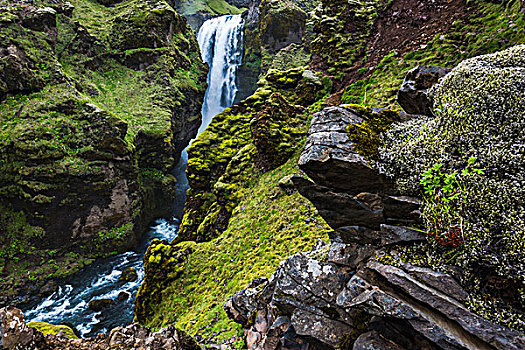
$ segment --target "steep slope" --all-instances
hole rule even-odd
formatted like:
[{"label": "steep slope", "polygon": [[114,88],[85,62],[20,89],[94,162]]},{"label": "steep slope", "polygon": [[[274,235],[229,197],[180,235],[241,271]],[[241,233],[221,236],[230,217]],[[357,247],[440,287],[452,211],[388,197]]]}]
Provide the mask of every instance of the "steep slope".
[{"label": "steep slope", "polygon": [[[186,213],[179,237],[174,243],[158,242],[150,247],[146,258],[147,270],[146,280],[137,300],[136,315],[141,322],[157,327],[174,322],[191,333],[201,335],[207,344],[227,340],[232,344],[245,337],[233,337],[238,328],[227,321],[218,302],[241,282],[236,276],[243,274],[252,275],[251,264],[239,266],[238,254],[228,260],[230,244],[242,246],[245,238],[248,245],[257,226],[271,220],[282,220],[272,215],[260,217],[267,208],[258,206],[270,205],[274,208],[295,232],[308,231],[308,245],[312,246],[319,235],[313,235],[299,222],[285,214],[292,207],[284,202],[258,202],[256,210],[242,211],[249,201],[254,205],[261,187],[276,188],[278,181],[266,178],[274,171],[294,169],[282,175],[300,172],[290,163],[305,141],[305,132],[313,114],[326,106],[352,102],[379,107],[397,106],[395,98],[406,72],[420,64],[441,64],[453,67],[463,58],[497,50],[523,41],[523,15],[518,1],[497,4],[487,1],[468,2],[458,1],[382,1],[322,2],[309,17],[301,44],[309,49],[309,68],[284,71],[269,71],[260,84],[258,93],[215,117],[207,131],[200,136],[189,150],[190,157],[188,171],[192,188],[189,193]],[[269,240],[279,242],[280,228],[266,225],[264,231]],[[372,117],[373,122],[357,129],[357,138],[366,138],[377,120]],[[407,28],[400,41],[389,40],[398,28]],[[285,255],[269,258],[261,256],[262,264],[271,265]],[[294,192],[287,178],[281,180],[282,191]],[[293,240],[280,243],[274,249],[281,254],[286,250],[278,247],[295,244]],[[286,47],[273,53],[274,60],[286,55]],[[254,66],[261,67],[264,57],[253,55]],[[274,30],[286,32],[288,23],[274,26]],[[368,110],[353,105],[363,118]],[[207,255],[208,250],[220,258],[216,262]],[[201,279],[197,277],[203,271],[211,278]],[[206,322],[201,321],[199,312],[206,312]],[[253,47],[261,47],[256,34]],[[286,64],[293,67],[293,53]],[[268,277],[269,270],[263,269],[260,275]],[[308,220],[322,221],[317,214]],[[392,120],[380,126],[383,130],[391,124]],[[240,249],[241,254],[249,255],[251,251]],[[215,281],[214,270],[222,277]],[[263,19],[256,21],[258,31]],[[232,284],[223,284],[232,277]],[[303,86],[302,81],[313,82]],[[175,310],[172,316],[166,310]],[[318,253],[324,256],[327,249]],[[301,63],[303,55],[297,55]]]},{"label": "steep slope", "polygon": [[[175,179],[170,172],[179,159],[182,150],[196,133],[200,123],[200,109],[205,89],[206,69],[200,59],[194,33],[168,3],[161,1],[125,1],[110,7],[91,0],[78,0],[70,3],[22,2],[1,4],[0,74],[2,81],[0,88],[0,119],[2,127],[0,131],[0,263],[2,303],[24,301],[28,292],[35,294],[47,279],[61,277],[76,271],[94,258],[124,250],[134,245],[152,218],[167,213],[173,200]],[[52,287],[43,289],[42,293],[52,293]]]}]

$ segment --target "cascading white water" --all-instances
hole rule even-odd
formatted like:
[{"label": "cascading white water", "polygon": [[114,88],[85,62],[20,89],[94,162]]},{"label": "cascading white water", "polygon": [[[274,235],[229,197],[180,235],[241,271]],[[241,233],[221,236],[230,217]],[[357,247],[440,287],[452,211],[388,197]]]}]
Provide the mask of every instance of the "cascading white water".
[{"label": "cascading white water", "polygon": [[199,135],[208,126],[214,116],[226,108],[232,106],[238,90],[236,82],[238,68],[242,62],[242,46],[244,21],[240,15],[228,15],[211,19],[204,22],[199,31],[197,37],[203,61],[209,64],[208,83],[208,87],[202,109],[202,124],[199,130]]},{"label": "cascading white water", "polygon": [[[75,325],[82,336],[93,336],[99,332],[104,332],[114,327],[130,322],[133,318],[134,297],[144,277],[144,267],[142,260],[148,244],[154,238],[166,239],[170,241],[176,237],[184,205],[185,193],[189,186],[185,173],[187,162],[187,154],[184,150],[180,162],[173,173],[177,179],[177,200],[175,204],[175,218],[169,221],[160,219],[145,236],[141,245],[134,250],[92,264],[78,274],[67,279],[60,284],[57,291],[37,304],[29,306],[24,312],[27,321],[44,321],[54,323],[69,322]],[[205,22],[198,33],[198,40],[203,60],[208,63],[210,70],[208,74],[208,87],[202,109],[203,119],[199,134],[208,126],[214,116],[233,104],[237,92],[236,77],[237,71],[242,59],[242,40],[244,23],[240,15],[217,17]],[[95,313],[88,309],[89,300],[102,298],[116,300],[109,310]],[[122,270],[131,267],[135,268],[139,278],[133,282],[118,281]],[[120,292],[128,292],[129,298],[122,302],[117,301]]]}]

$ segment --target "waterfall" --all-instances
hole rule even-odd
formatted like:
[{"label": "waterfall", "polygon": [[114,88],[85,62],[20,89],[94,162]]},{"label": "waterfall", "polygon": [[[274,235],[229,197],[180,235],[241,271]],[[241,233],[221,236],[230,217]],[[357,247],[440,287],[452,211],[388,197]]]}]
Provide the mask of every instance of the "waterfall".
[{"label": "waterfall", "polygon": [[210,19],[203,23],[198,33],[197,38],[203,61],[209,65],[208,82],[208,87],[202,109],[202,124],[199,130],[199,135],[208,126],[214,116],[226,108],[232,106],[238,90],[236,80],[237,71],[242,62],[242,46],[244,22],[241,15],[228,15]]},{"label": "waterfall", "polygon": [[[24,312],[27,321],[44,321],[58,324],[65,321],[73,323],[83,336],[94,336],[99,332],[106,332],[112,328],[132,321],[134,298],[144,277],[144,266],[142,260],[148,245],[153,238],[172,240],[176,237],[184,206],[185,193],[188,188],[188,181],[185,174],[187,162],[187,154],[184,149],[179,163],[174,172],[177,182],[177,200],[175,204],[175,217],[171,220],[158,220],[145,236],[139,246],[134,250],[98,261],[87,267],[80,273],[69,277],[60,283],[58,289],[53,294],[36,304],[28,305]],[[198,40],[203,60],[209,64],[208,85],[202,110],[203,121],[199,130],[199,134],[208,126],[214,116],[233,104],[237,92],[236,77],[237,71],[242,59],[242,43],[244,23],[240,15],[217,17],[205,22],[198,33]],[[93,312],[88,309],[89,300],[105,298],[116,300],[121,292],[127,293],[127,300],[120,302],[114,302],[110,308],[101,312]],[[124,269],[132,267],[138,272],[138,280],[129,282],[119,281],[120,274]]]}]

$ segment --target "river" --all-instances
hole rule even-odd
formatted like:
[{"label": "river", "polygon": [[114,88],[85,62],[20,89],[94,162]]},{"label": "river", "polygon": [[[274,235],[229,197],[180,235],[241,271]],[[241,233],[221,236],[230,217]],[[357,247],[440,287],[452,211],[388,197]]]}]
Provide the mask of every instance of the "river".
[{"label": "river", "polygon": [[[156,220],[144,235],[140,244],[133,250],[108,258],[98,260],[76,274],[58,282],[57,291],[37,304],[27,306],[24,312],[27,321],[42,321],[54,324],[69,323],[75,326],[83,337],[90,337],[102,332],[106,332],[115,327],[125,325],[132,321],[135,296],[144,278],[143,256],[150,242],[155,238],[173,240],[176,236],[183,213],[186,192],[189,187],[185,172],[187,164],[187,154],[185,150],[174,172],[177,182],[177,198],[174,204],[174,217]],[[211,19],[203,23],[197,35],[203,61],[209,64],[208,85],[202,110],[202,123],[198,135],[208,126],[214,116],[233,104],[237,91],[237,72],[242,60],[242,43],[244,22],[240,15],[229,15]],[[87,306],[92,299],[113,299],[113,304],[100,312],[93,312]],[[131,267],[137,271],[138,278],[132,282],[118,281],[123,270]],[[118,301],[118,295],[125,292],[129,296],[126,300]]]}]

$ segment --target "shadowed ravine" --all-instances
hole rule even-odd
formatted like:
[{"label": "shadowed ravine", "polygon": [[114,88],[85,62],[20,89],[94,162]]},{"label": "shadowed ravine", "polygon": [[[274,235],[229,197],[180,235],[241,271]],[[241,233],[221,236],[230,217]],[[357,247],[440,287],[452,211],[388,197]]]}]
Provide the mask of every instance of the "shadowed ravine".
[{"label": "shadowed ravine", "polygon": [[[183,151],[182,157],[174,172],[177,182],[177,199],[173,205],[173,218],[157,220],[143,238],[142,242],[134,250],[95,262],[76,274],[60,282],[57,291],[37,304],[28,305],[24,312],[27,321],[43,321],[55,324],[68,323],[73,324],[84,337],[94,336],[98,333],[108,331],[114,327],[125,325],[133,320],[133,308],[135,296],[144,278],[143,256],[150,242],[156,238],[172,241],[177,235],[178,227],[184,211],[185,195],[188,188],[188,181],[185,173],[188,159],[187,152]],[[242,53],[242,31],[244,23],[240,16],[224,16],[206,21],[199,32],[198,39],[203,59],[209,65],[208,88],[202,110],[203,121],[198,133],[200,134],[209,124],[214,115],[233,104],[237,91],[236,79],[237,69],[241,63]],[[95,312],[89,309],[88,304],[93,299],[113,299],[112,305],[99,312]],[[122,270],[134,267],[139,278],[131,282],[119,281]],[[118,298],[121,293],[127,293],[127,299],[119,302]]]}]

